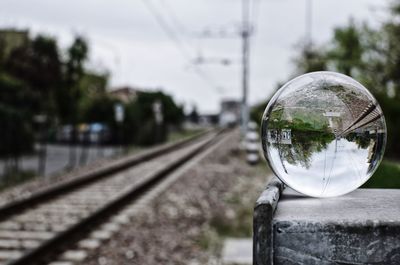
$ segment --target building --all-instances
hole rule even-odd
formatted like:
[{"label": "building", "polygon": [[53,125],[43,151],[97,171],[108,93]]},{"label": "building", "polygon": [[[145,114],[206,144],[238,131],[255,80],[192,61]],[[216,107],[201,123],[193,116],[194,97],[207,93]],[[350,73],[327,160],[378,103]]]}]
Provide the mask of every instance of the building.
[{"label": "building", "polygon": [[115,88],[108,92],[110,96],[116,98],[125,103],[127,103],[135,99],[137,95],[138,90],[135,89],[127,86],[123,86],[125,87]]},{"label": "building", "polygon": [[28,30],[5,29],[0,29],[0,54],[2,58],[7,58],[10,54],[13,49],[20,47],[26,44],[29,40],[29,34]]},{"label": "building", "polygon": [[219,122],[221,126],[233,126],[239,123],[241,119],[241,102],[237,100],[223,100],[221,103],[221,108],[219,118]]}]

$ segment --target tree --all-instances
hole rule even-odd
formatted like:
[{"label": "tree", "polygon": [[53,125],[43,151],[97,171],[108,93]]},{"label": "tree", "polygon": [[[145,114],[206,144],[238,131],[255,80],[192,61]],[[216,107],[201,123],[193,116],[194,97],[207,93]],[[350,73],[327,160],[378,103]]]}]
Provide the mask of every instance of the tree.
[{"label": "tree", "polygon": [[304,46],[300,46],[300,52],[299,56],[294,59],[295,70],[296,74],[302,74],[310,72],[321,71],[323,71],[327,69],[326,59],[324,51],[322,48],[316,47],[309,45],[302,45]]},{"label": "tree", "polygon": [[77,36],[67,52],[68,57],[65,65],[63,86],[59,90],[57,96],[57,103],[59,112],[60,120],[64,123],[76,124],[78,119],[79,104],[82,96],[82,90],[80,83],[85,73],[83,63],[87,59],[88,47],[86,42],[81,36]]},{"label": "tree", "polygon": [[31,110],[35,113],[39,113],[54,117],[55,109],[54,94],[61,82],[61,62],[56,41],[52,38],[39,35],[33,40],[24,45],[13,50],[8,57],[5,63],[5,68],[9,74],[16,78],[25,82],[30,88],[34,94],[36,99]]},{"label": "tree", "polygon": [[[111,131],[114,136],[118,134],[118,125],[115,120],[114,108],[116,104],[123,104],[119,100],[108,96],[107,94],[103,93],[91,98],[86,103],[82,110],[82,122],[89,123],[101,123],[107,125]],[[113,141],[116,142],[115,136]]]},{"label": "tree", "polygon": [[192,110],[188,116],[188,117],[191,122],[196,124],[199,123],[199,114],[198,114],[196,106],[195,107],[194,105]]},{"label": "tree", "polygon": [[[400,158],[400,125],[400,107],[399,103],[400,97],[400,55],[400,19],[400,1],[394,1],[391,7],[391,18],[378,29],[374,30],[365,25],[361,27],[357,25],[351,20],[347,26],[336,28],[334,31],[333,38],[325,51],[321,50],[321,58],[324,58],[327,69],[341,72],[354,77],[367,87],[374,95],[380,104],[384,112],[388,130],[388,143],[386,149],[386,155],[392,157]],[[302,64],[297,64],[297,68],[301,72],[308,68]],[[300,56],[300,58],[308,58],[305,56]],[[308,60],[300,60],[303,62]]]},{"label": "tree", "polygon": [[2,136],[0,139],[0,157],[6,160],[6,171],[17,171],[19,158],[22,154],[34,151],[33,150],[33,140],[34,140],[31,121],[32,119],[32,114],[29,107],[33,97],[27,86],[23,83],[3,73],[4,74],[0,74],[0,127],[3,131]]},{"label": "tree", "polygon": [[332,41],[332,45],[331,49],[327,52],[327,58],[333,65],[336,70],[340,72],[349,76],[353,76],[355,69],[361,68],[363,64],[362,59],[364,48],[361,42],[361,32],[356,26],[353,20],[350,20],[350,24],[345,27],[339,27],[334,30],[334,36]]},{"label": "tree", "polygon": [[[77,136],[76,126],[78,122],[80,101],[82,96],[82,90],[79,83],[84,75],[84,68],[83,64],[88,55],[88,47],[84,38],[77,36],[67,52],[68,56],[65,68],[65,80],[63,88],[59,91],[58,98],[59,114],[62,121],[72,125],[72,142],[76,142]],[[76,148],[71,145],[70,148],[68,168],[72,168],[75,167],[76,161]]]},{"label": "tree", "polygon": [[[133,143],[140,145],[152,145],[166,140],[170,128],[174,126],[178,128],[184,119],[183,107],[177,106],[171,96],[167,95],[160,91],[156,92],[139,92],[136,99],[125,107],[126,112],[123,132],[126,142]],[[163,118],[162,124],[158,124],[155,118],[154,107],[154,103],[158,101],[161,103],[161,107]]]},{"label": "tree", "polygon": [[[38,114],[46,116],[48,121],[54,120],[55,116],[55,107],[54,95],[57,88],[61,81],[61,63],[57,43],[53,38],[39,35],[32,40],[28,40],[22,44],[14,47],[9,51],[8,55],[2,57],[1,67],[1,71],[4,72],[2,83],[3,89],[3,96],[12,101],[2,100],[2,127],[7,129],[6,145],[12,143],[12,149],[5,148],[3,151],[8,152],[18,161],[18,157],[24,153],[32,149],[33,142],[32,117]],[[45,148],[42,147],[40,159],[40,168],[44,168]]]},{"label": "tree", "polygon": [[400,67],[400,49],[399,45],[400,41],[400,24],[399,20],[400,16],[400,1],[394,1],[390,7],[391,17],[382,27],[379,33],[375,33],[381,37],[380,41],[381,45],[376,45],[375,53],[379,54],[379,58],[371,62],[376,71],[373,73],[370,72],[369,77],[366,78],[374,89],[374,94],[378,100],[384,112],[388,130],[388,143],[386,147],[386,154],[389,156],[399,158],[400,156],[400,108],[399,104],[400,96],[400,75],[399,71]]}]

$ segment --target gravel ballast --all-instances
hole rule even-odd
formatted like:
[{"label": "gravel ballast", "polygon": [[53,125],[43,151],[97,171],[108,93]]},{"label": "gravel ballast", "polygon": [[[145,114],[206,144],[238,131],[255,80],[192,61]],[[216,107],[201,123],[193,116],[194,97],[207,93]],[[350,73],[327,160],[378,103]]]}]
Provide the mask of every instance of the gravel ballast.
[{"label": "gravel ballast", "polygon": [[97,249],[89,252],[89,256],[82,264],[96,265],[151,264],[220,264],[220,255],[223,239],[227,237],[250,237],[252,229],[252,214],[254,202],[264,187],[270,175],[264,162],[257,166],[249,166],[245,160],[245,152],[239,149],[240,135],[236,132],[221,143],[207,156],[184,172],[178,179],[144,206],[135,217],[110,239],[106,241]]}]

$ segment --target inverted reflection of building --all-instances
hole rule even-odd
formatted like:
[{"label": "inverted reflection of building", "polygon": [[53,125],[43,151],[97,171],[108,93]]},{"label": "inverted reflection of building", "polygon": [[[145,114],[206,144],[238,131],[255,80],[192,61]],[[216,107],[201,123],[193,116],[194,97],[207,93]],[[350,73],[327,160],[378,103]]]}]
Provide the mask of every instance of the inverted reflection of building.
[{"label": "inverted reflection of building", "polygon": [[272,129],[267,131],[267,139],[269,143],[276,143],[288,145],[292,144],[292,140],[291,129]]},{"label": "inverted reflection of building", "polygon": [[335,135],[336,135],[336,133],[343,130],[342,113],[340,112],[332,111],[328,111],[322,114],[326,117],[328,118],[329,126],[331,128]]},{"label": "inverted reflection of building", "polygon": [[284,169],[285,173],[288,173],[284,162],[286,159],[283,154],[283,149],[281,145],[283,144],[286,145],[291,145],[291,129],[271,129],[267,131],[267,139],[268,143],[277,145],[278,155],[279,155],[281,164],[283,169]]},{"label": "inverted reflection of building", "polygon": [[277,135],[277,130],[268,130],[267,133],[267,141],[270,143],[277,143],[278,136]]},{"label": "inverted reflection of building", "polygon": [[[278,133],[274,135],[277,135],[278,137],[277,136],[278,148],[278,152],[279,154],[282,167],[287,175],[288,172],[284,162],[285,157],[284,156],[282,150],[283,152],[282,143],[283,145],[282,136],[282,131],[283,131],[282,129],[280,134],[278,130]],[[285,130],[285,136],[286,140],[283,141],[287,142],[287,138],[290,137],[291,140],[291,133],[287,134],[287,130]],[[291,145],[291,141],[290,139],[290,143]]]}]

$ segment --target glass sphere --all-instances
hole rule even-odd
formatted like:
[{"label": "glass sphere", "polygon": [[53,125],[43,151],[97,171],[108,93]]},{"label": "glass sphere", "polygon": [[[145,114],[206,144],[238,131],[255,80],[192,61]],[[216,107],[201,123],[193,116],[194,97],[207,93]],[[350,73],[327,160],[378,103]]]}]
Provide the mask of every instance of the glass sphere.
[{"label": "glass sphere", "polygon": [[271,168],[280,180],[293,189],[303,194],[315,197],[327,197],[343,195],[356,189],[368,180],[377,168],[383,156],[387,135],[385,120],[381,109],[377,101],[365,87],[353,79],[345,75],[332,72],[314,72],[297,77],[280,88],[270,101],[265,110],[262,121],[262,142],[264,154]]}]

